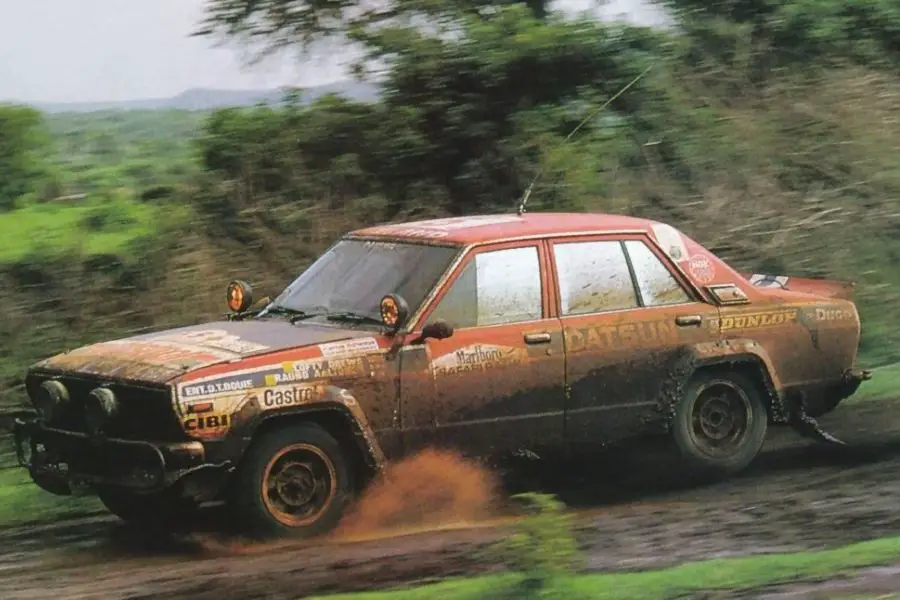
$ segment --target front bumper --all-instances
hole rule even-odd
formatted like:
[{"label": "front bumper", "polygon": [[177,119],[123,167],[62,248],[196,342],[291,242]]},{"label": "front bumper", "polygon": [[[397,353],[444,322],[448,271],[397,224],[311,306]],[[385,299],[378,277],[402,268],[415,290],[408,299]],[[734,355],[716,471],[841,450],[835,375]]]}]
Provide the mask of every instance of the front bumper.
[{"label": "front bumper", "polygon": [[16,419],[13,428],[14,440],[19,464],[27,469],[35,483],[44,490],[59,495],[70,495],[76,487],[102,485],[123,488],[142,493],[160,491],[185,481],[186,476],[210,471],[223,474],[231,471],[229,463],[215,464],[207,463],[203,443],[196,441],[169,443],[161,443],[89,436],[85,433],[64,430],[48,427],[37,419]]}]

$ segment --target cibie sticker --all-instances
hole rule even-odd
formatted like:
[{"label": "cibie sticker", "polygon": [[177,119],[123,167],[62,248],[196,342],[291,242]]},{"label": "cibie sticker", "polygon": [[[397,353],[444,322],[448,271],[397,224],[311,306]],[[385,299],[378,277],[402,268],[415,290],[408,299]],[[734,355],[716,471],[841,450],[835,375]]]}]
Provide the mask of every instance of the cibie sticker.
[{"label": "cibie sticker", "polygon": [[697,254],[691,257],[687,262],[688,269],[693,278],[699,283],[704,284],[711,282],[715,276],[715,270],[713,265],[707,256]]},{"label": "cibie sticker", "polygon": [[670,225],[657,223],[653,224],[651,228],[659,244],[664,252],[671,258],[677,262],[683,261],[687,259],[688,253],[682,236],[680,232]]},{"label": "cibie sticker", "polygon": [[329,358],[367,352],[377,351],[379,347],[377,340],[372,337],[368,338],[354,339],[318,345],[323,357]]}]

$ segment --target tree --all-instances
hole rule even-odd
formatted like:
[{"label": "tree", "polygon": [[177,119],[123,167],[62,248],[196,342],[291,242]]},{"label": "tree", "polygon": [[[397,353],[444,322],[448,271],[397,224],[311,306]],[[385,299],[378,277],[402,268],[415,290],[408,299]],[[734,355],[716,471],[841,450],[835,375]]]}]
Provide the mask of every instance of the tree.
[{"label": "tree", "polygon": [[289,47],[306,49],[318,42],[335,40],[345,42],[356,39],[360,33],[385,26],[410,25],[429,27],[440,21],[453,20],[466,15],[478,15],[504,5],[524,4],[535,18],[542,19],[548,15],[549,0],[383,0],[379,2],[361,2],[351,0],[207,0],[204,19],[196,35],[243,39],[247,41],[262,41],[262,55]]},{"label": "tree", "polygon": [[653,0],[673,11],[683,27],[694,40],[702,44],[707,52],[730,63],[747,59],[733,52],[733,47],[740,46],[753,55],[750,61],[758,79],[765,79],[778,68],[801,65],[805,68],[845,61],[894,69],[900,68],[900,4],[895,0]]},{"label": "tree", "polygon": [[16,202],[21,196],[32,190],[44,173],[44,154],[50,142],[44,127],[42,115],[38,111],[25,107],[0,105],[0,210],[10,210],[15,208]]}]

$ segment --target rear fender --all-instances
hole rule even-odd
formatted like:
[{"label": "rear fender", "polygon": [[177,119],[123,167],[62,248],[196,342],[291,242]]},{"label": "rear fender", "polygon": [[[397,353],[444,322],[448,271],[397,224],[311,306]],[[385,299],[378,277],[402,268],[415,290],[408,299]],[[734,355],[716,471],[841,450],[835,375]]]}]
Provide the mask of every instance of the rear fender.
[{"label": "rear fender", "polygon": [[783,400],[783,386],[767,352],[760,344],[750,339],[731,339],[714,342],[707,342],[684,347],[681,357],[675,361],[667,379],[661,389],[657,406],[664,418],[666,430],[670,428],[677,404],[683,395],[684,388],[697,371],[713,367],[742,368],[751,368],[762,385],[762,391],[767,401],[771,420],[776,423],[786,423],[789,419]]}]

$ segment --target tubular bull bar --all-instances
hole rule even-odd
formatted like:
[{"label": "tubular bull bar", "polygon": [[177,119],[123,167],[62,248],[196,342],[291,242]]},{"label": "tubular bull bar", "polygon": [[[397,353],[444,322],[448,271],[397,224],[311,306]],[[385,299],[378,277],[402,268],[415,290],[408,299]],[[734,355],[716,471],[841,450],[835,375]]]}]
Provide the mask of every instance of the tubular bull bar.
[{"label": "tubular bull bar", "polygon": [[48,427],[38,419],[17,419],[12,427],[19,466],[27,468],[34,482],[43,489],[56,495],[71,495],[75,485],[107,485],[128,489],[140,493],[149,493],[165,489],[177,483],[190,474],[205,470],[228,470],[228,464],[210,464],[205,461],[205,448],[199,441],[160,443],[93,436],[85,433]]}]

